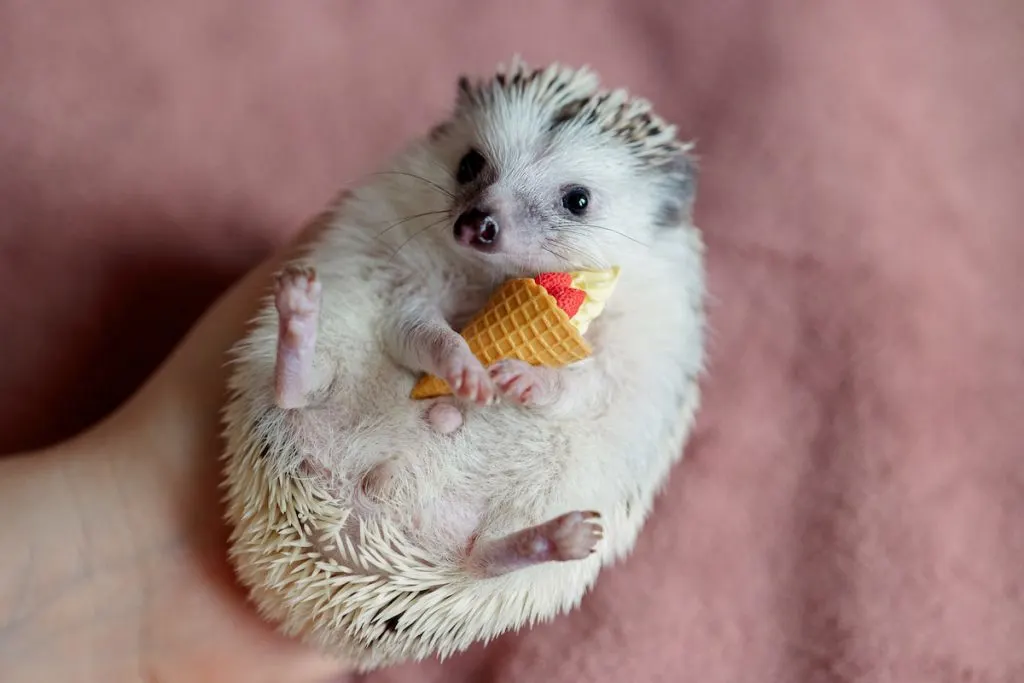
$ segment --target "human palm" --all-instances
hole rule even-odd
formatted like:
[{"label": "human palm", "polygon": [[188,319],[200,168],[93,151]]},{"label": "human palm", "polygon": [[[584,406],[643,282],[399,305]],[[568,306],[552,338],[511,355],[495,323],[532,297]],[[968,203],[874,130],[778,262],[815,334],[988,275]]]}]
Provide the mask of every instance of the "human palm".
[{"label": "human palm", "polygon": [[[226,559],[227,532],[220,502],[220,407],[223,400],[225,351],[242,335],[281,258],[280,254],[249,273],[213,306],[142,389],[114,415],[81,436],[42,452],[26,454],[0,463],[0,513],[20,523],[0,529],[0,543],[25,561],[0,562],[0,665],[7,681],[158,681],[162,683],[328,681],[343,677],[346,667],[284,637],[260,619],[236,582]],[[321,227],[314,221],[303,237]]]}]

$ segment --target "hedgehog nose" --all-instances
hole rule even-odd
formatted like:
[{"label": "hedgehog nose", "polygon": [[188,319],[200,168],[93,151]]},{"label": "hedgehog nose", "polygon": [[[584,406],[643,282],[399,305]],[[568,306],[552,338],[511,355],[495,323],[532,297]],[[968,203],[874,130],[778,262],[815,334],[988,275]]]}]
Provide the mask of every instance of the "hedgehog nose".
[{"label": "hedgehog nose", "polygon": [[494,247],[497,241],[499,230],[499,224],[488,211],[477,209],[470,209],[459,216],[454,225],[453,233],[456,241],[460,244],[473,247],[480,250],[488,250]]}]

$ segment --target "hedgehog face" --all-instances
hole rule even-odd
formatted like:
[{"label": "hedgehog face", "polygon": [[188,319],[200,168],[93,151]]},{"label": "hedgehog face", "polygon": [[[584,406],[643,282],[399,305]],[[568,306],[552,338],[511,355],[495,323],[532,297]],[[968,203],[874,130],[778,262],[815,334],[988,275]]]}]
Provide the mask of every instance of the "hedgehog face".
[{"label": "hedgehog face", "polygon": [[603,268],[645,258],[658,242],[688,222],[693,190],[693,168],[685,147],[675,141],[673,130],[645,112],[644,104],[617,94],[598,93],[590,72],[549,69],[531,72],[523,67],[518,76],[501,76],[473,87],[463,81],[455,116],[432,135],[431,144],[438,164],[450,170],[449,187],[453,189],[451,230],[446,238],[451,248],[487,262],[512,275],[539,271]]}]

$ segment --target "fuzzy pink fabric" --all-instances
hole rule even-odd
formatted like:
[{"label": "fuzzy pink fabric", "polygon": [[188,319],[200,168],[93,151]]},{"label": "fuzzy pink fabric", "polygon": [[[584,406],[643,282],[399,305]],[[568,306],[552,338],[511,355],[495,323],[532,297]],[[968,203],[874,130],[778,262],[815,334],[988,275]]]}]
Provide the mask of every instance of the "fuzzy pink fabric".
[{"label": "fuzzy pink fabric", "polygon": [[0,2],[0,449],[7,451],[57,440],[108,412],[142,380],[214,296],[346,183],[369,170],[447,110],[459,71],[485,72],[517,51],[533,62],[591,63],[610,82],[644,94],[697,142],[704,162],[697,213],[709,245],[713,335],[705,404],[695,437],[630,561],[608,572],[578,612],[444,663],[426,663],[371,675],[371,683],[490,681],[915,682],[1024,680],[1024,104],[1024,4],[1007,0],[838,1],[689,0],[351,3],[188,0],[165,2]]}]

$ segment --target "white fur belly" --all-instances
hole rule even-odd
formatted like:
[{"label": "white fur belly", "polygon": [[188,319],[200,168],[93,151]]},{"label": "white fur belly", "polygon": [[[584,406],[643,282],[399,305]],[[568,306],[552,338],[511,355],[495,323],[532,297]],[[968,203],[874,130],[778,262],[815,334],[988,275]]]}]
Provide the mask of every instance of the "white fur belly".
[{"label": "white fur belly", "polygon": [[[476,534],[504,534],[542,520],[551,501],[553,477],[567,458],[566,440],[541,418],[526,419],[517,409],[500,405],[486,408],[464,407],[464,425],[451,436],[434,432],[425,417],[433,401],[414,401],[404,392],[395,391],[389,396],[380,391],[374,409],[363,417],[364,432],[361,438],[341,436],[324,465],[347,480],[359,483],[353,490],[360,510],[367,515],[383,516],[407,530],[423,544],[441,556],[458,555]],[[398,370],[395,387],[407,388],[411,381]]]}]

